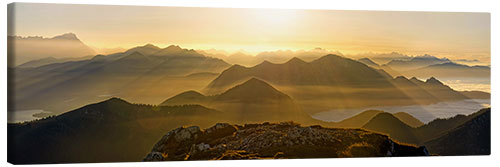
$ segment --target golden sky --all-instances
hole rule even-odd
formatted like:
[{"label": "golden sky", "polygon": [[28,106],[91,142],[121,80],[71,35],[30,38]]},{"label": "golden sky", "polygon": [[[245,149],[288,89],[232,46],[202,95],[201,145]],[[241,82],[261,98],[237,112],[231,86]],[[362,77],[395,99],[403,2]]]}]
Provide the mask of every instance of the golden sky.
[{"label": "golden sky", "polygon": [[472,59],[478,59],[489,62],[490,54],[490,14],[486,13],[409,12],[353,11],[321,10],[263,9],[194,8],[169,7],[120,6],[38,4],[17,3],[15,9],[15,28],[9,35],[50,37],[73,31],[84,42],[94,48],[128,48],[149,43],[164,47],[173,44],[186,48],[199,49],[207,49],[214,48],[230,51],[236,51],[242,49],[252,53],[282,49],[311,49],[319,47],[330,50],[337,50],[345,54],[352,54],[370,52],[398,52],[413,55],[430,54],[442,57]]}]

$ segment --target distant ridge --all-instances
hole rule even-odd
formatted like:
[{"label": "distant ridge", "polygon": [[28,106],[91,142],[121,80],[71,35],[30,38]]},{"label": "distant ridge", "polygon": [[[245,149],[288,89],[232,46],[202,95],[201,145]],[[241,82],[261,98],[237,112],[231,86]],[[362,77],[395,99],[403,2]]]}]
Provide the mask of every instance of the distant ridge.
[{"label": "distant ridge", "polygon": [[406,76],[428,77],[432,74],[434,77],[443,78],[489,78],[491,74],[491,70],[489,66],[470,66],[462,64],[451,62],[445,62],[447,63],[435,64],[431,65],[412,70],[404,72]]},{"label": "distant ridge", "polygon": [[308,63],[298,58],[293,58],[282,64],[275,64],[265,61],[258,65],[248,68],[238,65],[234,65],[224,71],[214,80],[207,86],[207,94],[217,94],[238,83],[251,77],[257,77],[273,84],[292,85],[332,85],[355,84],[372,84],[390,86],[384,75],[380,74],[377,70],[370,68],[363,64],[357,61],[335,55],[326,55]]},{"label": "distant ridge", "polygon": [[65,34],[59,35],[52,38],[51,39],[66,40],[79,40],[76,35],[77,34],[71,33],[67,33]]},{"label": "distant ridge", "polygon": [[402,72],[405,71],[412,70],[424,67],[431,65],[446,63],[452,62],[449,59],[445,58],[438,58],[434,56],[426,54],[425,54],[421,56],[415,56],[408,60],[392,60],[386,64],[385,65],[390,67],[391,68]]},{"label": "distant ridge", "polygon": [[94,55],[97,53],[92,49],[86,45],[78,38],[76,34],[72,33],[65,33],[67,34],[58,35],[51,38],[47,38],[39,36],[30,36],[26,37],[16,36],[7,36],[8,46],[12,48],[9,49],[7,54],[9,58],[14,61],[8,61],[14,63],[7,66],[14,67],[26,63],[30,61],[37,60],[44,58],[51,57],[58,59],[63,58],[74,58]]},{"label": "distant ridge", "polygon": [[358,59],[358,61],[372,67],[377,67],[380,65],[376,63],[371,60],[372,59],[366,58],[360,58],[362,59]]}]

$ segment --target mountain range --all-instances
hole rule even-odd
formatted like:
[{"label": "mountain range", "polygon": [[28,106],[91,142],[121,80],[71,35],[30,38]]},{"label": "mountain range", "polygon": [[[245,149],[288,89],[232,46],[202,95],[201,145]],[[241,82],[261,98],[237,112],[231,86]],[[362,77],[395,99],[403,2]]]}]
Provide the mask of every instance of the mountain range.
[{"label": "mountain range", "polygon": [[[112,96],[125,98],[142,103],[159,104],[167,97],[171,97],[188,90],[198,91],[208,96],[220,94],[252,78],[258,78],[291,98],[307,113],[319,112],[336,108],[354,108],[374,106],[429,104],[443,101],[468,99],[475,96],[490,97],[486,94],[465,92],[466,96],[452,89],[433,77],[424,82],[414,78],[410,79],[399,77],[394,78],[383,69],[376,69],[354,60],[340,56],[330,54],[308,62],[296,57],[281,64],[276,64],[266,61],[252,67],[246,67],[239,65],[230,65],[222,60],[205,56],[192,49],[186,49],[173,45],[163,48],[148,44],[143,46],[132,48],[124,52],[107,55],[96,55],[90,59],[49,64],[36,67],[14,68],[9,68],[13,90],[13,99],[9,106],[9,112],[23,110],[40,109],[56,113],[67,111],[86,104],[101,101]],[[366,61],[372,61],[368,59],[362,59]]]},{"label": "mountain range", "polygon": [[[17,103],[11,103],[9,111],[40,109],[57,113],[63,112],[86,104],[103,100],[112,96],[117,96],[143,103],[157,104],[163,101],[165,97],[170,97],[188,90],[196,90],[209,96],[222,93],[228,89],[252,78],[257,78],[268,83],[274,87],[292,98],[309,113],[335,108],[343,108],[362,107],[378,105],[388,105],[427,104],[441,101],[465,99],[469,96],[439,97],[441,94],[456,95],[454,90],[444,87],[436,93],[431,89],[423,89],[423,85],[415,79],[413,85],[404,83],[404,79],[392,78],[401,74],[391,67],[399,61],[412,64],[430,64],[449,60],[428,55],[411,57],[397,53],[386,54],[386,58],[394,58],[390,63],[379,65],[370,59],[366,58],[357,61],[333,54],[323,55],[332,52],[319,48],[311,50],[263,52],[255,56],[248,55],[241,53],[220,59],[207,56],[209,51],[197,51],[190,49],[184,49],[175,45],[162,48],[149,44],[121,52],[107,55],[97,55],[92,57],[70,58],[52,57],[30,61],[15,68],[9,68],[9,75],[14,88],[12,98]],[[52,38],[32,37],[27,38],[15,37],[10,38],[36,41],[65,40],[79,41],[75,34],[66,34]],[[258,65],[248,67],[236,64],[232,66],[223,60],[228,60],[232,57],[245,57],[252,60],[247,61]],[[478,71],[482,75],[489,75],[489,73]],[[463,68],[469,70],[481,67]],[[480,70],[490,71],[482,66]],[[446,64],[433,64],[437,66]]]},{"label": "mountain range", "polygon": [[204,56],[193,50],[185,49],[172,45],[165,48],[160,48],[149,44],[131,49],[124,52],[107,55],[98,55],[86,60],[62,62],[31,68],[11,68],[12,80],[16,103],[8,111],[35,109],[41,109],[57,113],[73,109],[86,104],[103,100],[112,96],[118,96],[138,101],[144,103],[158,103],[165,98],[178,93],[186,89],[202,89],[215,75],[205,75],[205,77],[186,77],[192,74],[203,73],[219,73],[230,65],[222,60]]},{"label": "mountain range", "polygon": [[213,49],[209,50],[201,50],[200,53],[204,54],[204,55],[222,59],[227,62],[231,64],[237,64],[242,66],[249,67],[254,66],[266,61],[279,64],[284,63],[289,60],[295,57],[299,58],[306,61],[311,61],[319,58],[325,55],[330,54],[342,55],[342,53],[335,51],[330,51],[325,49],[319,48],[315,48],[310,50],[300,50],[294,51],[290,50],[286,50],[268,51],[260,52],[255,55],[248,54],[241,51],[230,54],[226,52]]},{"label": "mountain range", "polygon": [[[371,59],[381,59],[377,56],[385,56],[383,55],[373,55],[369,58],[366,57],[358,59],[358,61],[376,69],[381,69],[383,70],[392,76],[405,76],[411,78],[411,77],[426,78],[434,77],[442,79],[450,79],[473,80],[477,78],[489,78],[491,70],[489,66],[479,66],[481,65],[470,66],[462,64],[457,63],[447,58],[439,58],[431,55],[427,55],[411,57],[407,56],[399,57],[395,55],[399,54],[394,55],[388,57],[392,57],[389,62],[383,64],[379,64]],[[458,59],[457,62],[462,62],[467,61],[462,59]]]},{"label": "mountain range", "polygon": [[349,108],[365,106],[374,106],[426,104],[436,103],[442,101],[469,99],[467,97],[445,85],[435,78],[432,77],[425,81],[414,78],[410,80],[404,77],[399,77],[393,78],[383,70],[372,68],[358,61],[335,55],[327,55],[310,62],[304,61],[298,58],[293,58],[282,64],[276,64],[266,61],[252,67],[246,67],[238,65],[234,65],[226,69],[203,90],[204,94],[211,95],[218,94],[253,77],[258,78],[272,85],[282,92],[291,96],[301,106],[309,113],[322,111],[334,108]]},{"label": "mountain range", "polygon": [[[219,93],[217,89],[225,89],[234,85],[250,77],[258,77],[272,84],[283,85],[298,85],[337,86],[357,84],[367,85],[374,84],[378,86],[389,86],[390,84],[386,82],[386,77],[381,74],[376,70],[370,68],[363,64],[356,61],[335,55],[330,54],[319,58],[311,62],[306,62],[298,58],[293,58],[282,64],[275,64],[268,61],[265,61],[255,66],[249,68],[238,65],[234,65],[222,72],[221,75],[211,82],[208,86],[208,93],[211,94]],[[267,72],[269,71],[274,71],[271,73]]]},{"label": "mountain range", "polygon": [[[396,75],[401,69],[403,74],[411,69],[430,69],[434,72],[439,70],[456,69],[489,71],[489,67],[465,66],[453,63],[449,60],[428,55],[412,57],[393,52],[386,57],[396,58],[386,63],[368,58],[356,60],[333,54],[325,54],[325,50],[318,48],[311,52],[289,51],[265,52],[253,57],[243,54],[234,55],[248,58],[251,64],[243,65],[228,61],[231,57],[213,58],[202,52],[173,45],[163,48],[150,44],[145,44],[122,52],[79,59],[57,57],[35,60],[8,69],[9,81],[8,112],[38,109],[52,112],[56,115],[28,122],[8,123],[8,161],[17,164],[46,163],[123,162],[143,160],[200,159],[279,158],[292,158],[307,157],[306,153],[311,153],[312,157],[409,156],[432,154],[445,155],[490,154],[490,109],[484,109],[470,115],[460,115],[445,119],[437,119],[425,124],[408,113],[400,112],[392,114],[382,111],[370,110],[338,122],[326,122],[314,119],[309,114],[336,109],[364,108],[373,106],[422,105],[476,98],[489,99],[490,93],[474,91],[456,91],[432,75],[423,80],[412,77]],[[49,39],[10,37],[40,42],[54,40],[58,41],[77,40],[76,35],[67,34]],[[290,121],[297,123],[268,123]],[[416,147],[411,144],[425,147]]]},{"label": "mountain range", "polygon": [[392,60],[386,64],[388,66],[398,71],[406,71],[420,68],[425,67],[431,65],[447,63],[451,62],[449,59],[445,58],[437,58],[437,57],[426,54],[422,56],[420,56],[412,57],[411,59],[407,60],[397,60],[399,59]]},{"label": "mountain range", "polygon": [[51,38],[47,38],[36,36],[23,37],[19,36],[7,36],[8,46],[8,54],[9,60],[11,60],[8,64],[9,67],[14,67],[32,60],[37,60],[41,58],[46,58],[51,57],[59,59],[60,58],[68,58],[81,57],[95,55],[96,53],[95,51],[78,39],[74,33],[68,33],[56,36]]},{"label": "mountain range", "polygon": [[400,60],[404,61],[412,59],[413,57],[408,55],[396,52],[391,52],[389,53],[368,53],[353,55],[348,55],[349,57],[353,57],[361,59],[366,58],[368,58],[377,64],[381,65],[386,64],[393,60]]}]

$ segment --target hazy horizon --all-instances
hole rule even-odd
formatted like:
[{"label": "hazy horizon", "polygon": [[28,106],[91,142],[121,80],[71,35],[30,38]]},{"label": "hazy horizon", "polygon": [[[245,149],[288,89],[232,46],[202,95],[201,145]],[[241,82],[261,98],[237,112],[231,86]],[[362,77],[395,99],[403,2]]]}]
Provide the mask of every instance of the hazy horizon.
[{"label": "hazy horizon", "polygon": [[172,45],[179,45],[185,48],[204,50],[214,49],[235,52],[242,50],[254,54],[265,51],[288,50],[306,50],[321,48],[350,55],[370,53],[384,53],[397,52],[413,56],[426,54],[453,59],[477,59],[488,64],[490,60],[490,14],[486,13],[417,12],[369,11],[317,10],[281,9],[244,9],[222,8],[166,7],[94,5],[38,4],[16,3],[14,8],[19,9],[14,12],[16,31],[9,31],[7,35],[51,37],[70,32],[74,33],[86,44],[98,52],[111,52],[151,43],[161,47]]}]

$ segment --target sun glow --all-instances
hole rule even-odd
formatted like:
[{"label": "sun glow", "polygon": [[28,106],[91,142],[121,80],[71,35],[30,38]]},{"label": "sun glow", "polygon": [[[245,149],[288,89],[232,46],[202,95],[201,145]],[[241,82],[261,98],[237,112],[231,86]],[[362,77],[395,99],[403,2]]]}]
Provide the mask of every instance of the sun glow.
[{"label": "sun glow", "polygon": [[411,55],[418,55],[429,54],[441,57],[468,59],[476,59],[489,63],[490,53],[490,15],[486,13],[470,13],[466,14],[454,13],[406,12],[356,11],[276,9],[192,8],[174,7],[161,7],[155,8],[136,6],[103,6],[97,7],[90,5],[43,5],[17,4],[18,11],[25,11],[16,14],[17,19],[15,24],[17,28],[14,34],[8,35],[31,36],[35,35],[49,37],[72,31],[86,44],[101,50],[110,50],[114,48],[129,48],[150,43],[160,46],[167,46],[173,44],[194,49],[204,49],[215,48],[230,51],[244,50],[254,53],[262,51],[312,49],[317,47],[330,50],[337,50],[343,53],[352,54],[370,52],[398,52]]}]

